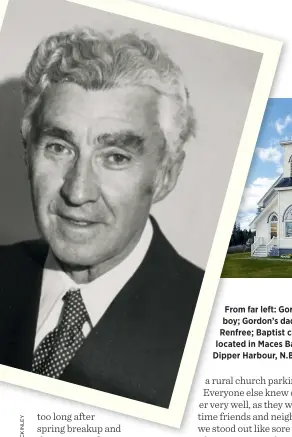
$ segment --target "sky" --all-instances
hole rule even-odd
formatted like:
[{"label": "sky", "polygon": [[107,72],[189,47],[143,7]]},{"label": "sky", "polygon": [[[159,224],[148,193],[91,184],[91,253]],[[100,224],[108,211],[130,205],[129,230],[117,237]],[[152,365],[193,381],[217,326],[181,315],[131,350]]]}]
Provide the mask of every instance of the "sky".
[{"label": "sky", "polygon": [[249,229],[249,224],[256,215],[257,205],[259,201],[275,181],[281,176],[283,169],[283,149],[279,142],[292,139],[292,99],[278,99],[274,98],[268,100],[262,123],[251,164],[240,206],[236,220],[242,229]]}]

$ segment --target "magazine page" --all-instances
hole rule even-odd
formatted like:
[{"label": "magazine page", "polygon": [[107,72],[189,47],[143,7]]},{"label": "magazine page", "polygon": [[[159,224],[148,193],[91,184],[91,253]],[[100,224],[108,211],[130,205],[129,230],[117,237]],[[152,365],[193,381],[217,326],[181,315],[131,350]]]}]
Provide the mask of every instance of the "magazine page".
[{"label": "magazine page", "polygon": [[0,5],[0,127],[2,141],[0,151],[1,210],[0,229],[0,432],[6,436],[48,437],[52,435],[96,436],[115,434],[127,436],[218,435],[264,434],[274,437],[292,434],[292,381],[289,370],[292,357],[292,307],[289,296],[292,254],[292,87],[290,77],[292,58],[288,0],[279,0],[277,6],[248,0],[243,5],[227,0],[183,1],[149,0],[3,0]]}]

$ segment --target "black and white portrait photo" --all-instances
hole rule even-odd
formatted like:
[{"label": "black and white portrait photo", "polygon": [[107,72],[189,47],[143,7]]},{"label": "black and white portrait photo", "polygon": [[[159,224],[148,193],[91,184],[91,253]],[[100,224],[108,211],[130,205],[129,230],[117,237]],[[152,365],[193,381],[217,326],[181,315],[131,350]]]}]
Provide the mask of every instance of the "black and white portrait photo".
[{"label": "black and white portrait photo", "polygon": [[[66,396],[66,392],[58,391],[66,383],[76,386],[76,400],[85,400],[77,395],[80,387],[125,401],[131,414],[131,401],[170,411],[176,384],[195,369],[197,359],[189,360],[190,369],[178,377],[185,351],[196,347],[198,352],[204,338],[197,327],[207,325],[220,272],[214,276],[207,265],[232,171],[264,56],[262,51],[201,36],[153,23],[143,18],[142,5],[140,20],[102,8],[92,8],[63,0],[10,0],[0,34],[0,55],[4,64],[0,73],[0,169],[1,203],[0,226],[0,360],[1,368],[22,371],[28,387]],[[265,91],[257,96],[263,112],[277,59],[275,46]],[[247,170],[252,149],[241,165]],[[182,399],[186,399],[190,384],[185,382]],[[200,293],[203,280],[208,294]],[[230,229],[226,224],[226,244]],[[109,406],[97,400],[94,405]],[[51,388],[42,390],[42,383]],[[223,262],[225,251],[221,244]]]}]

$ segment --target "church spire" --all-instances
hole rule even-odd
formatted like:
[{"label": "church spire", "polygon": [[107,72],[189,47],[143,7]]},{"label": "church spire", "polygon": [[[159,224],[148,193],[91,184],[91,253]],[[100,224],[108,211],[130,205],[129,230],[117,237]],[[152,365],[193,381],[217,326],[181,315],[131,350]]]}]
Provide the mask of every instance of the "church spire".
[{"label": "church spire", "polygon": [[288,141],[284,141],[280,142],[280,144],[284,149],[283,171],[283,178],[292,178],[292,140]]}]

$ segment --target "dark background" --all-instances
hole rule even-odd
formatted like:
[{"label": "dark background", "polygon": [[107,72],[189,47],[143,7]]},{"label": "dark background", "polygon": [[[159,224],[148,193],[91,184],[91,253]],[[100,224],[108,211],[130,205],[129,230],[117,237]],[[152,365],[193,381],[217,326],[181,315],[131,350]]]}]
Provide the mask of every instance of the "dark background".
[{"label": "dark background", "polygon": [[33,238],[37,236],[35,228],[31,205],[28,181],[24,161],[24,152],[21,141],[20,129],[20,125],[22,113],[22,106],[20,98],[20,82],[18,78],[8,80],[0,84],[0,133],[1,137],[0,150],[0,185],[1,189],[0,214],[0,243],[3,244],[9,243],[27,238]]}]

